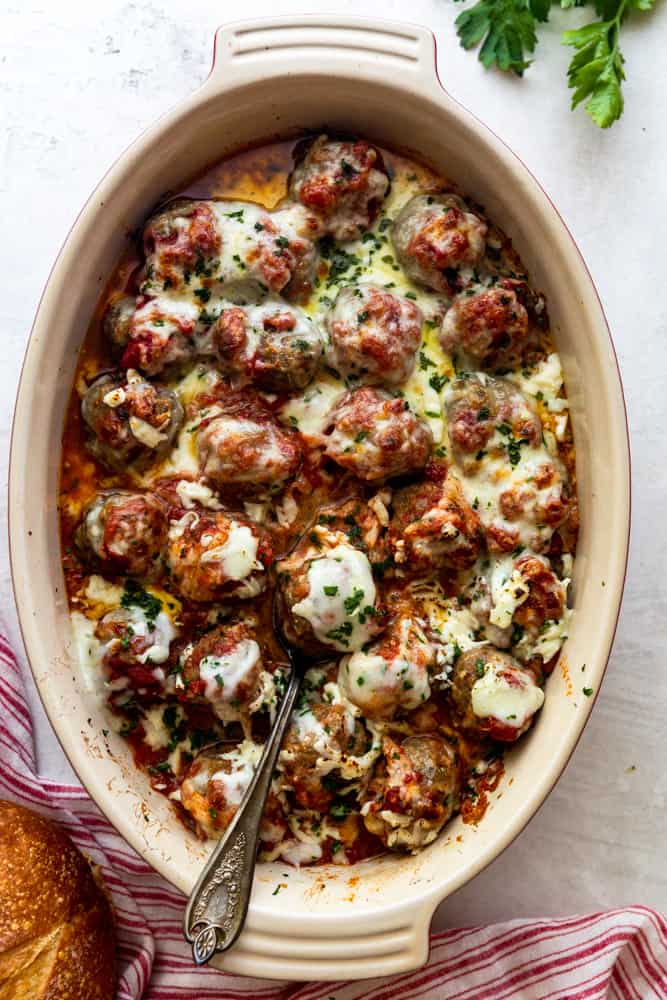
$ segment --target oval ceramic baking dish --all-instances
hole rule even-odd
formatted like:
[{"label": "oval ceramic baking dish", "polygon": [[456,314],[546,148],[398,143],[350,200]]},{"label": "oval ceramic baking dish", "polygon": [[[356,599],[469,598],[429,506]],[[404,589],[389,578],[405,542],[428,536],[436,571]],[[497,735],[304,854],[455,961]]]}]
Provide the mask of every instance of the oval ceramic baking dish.
[{"label": "oval ceramic baking dish", "polygon": [[[437,79],[433,35],[426,29],[402,24],[332,16],[245,22],[218,30],[212,74],[197,92],[138,139],[108,173],[79,216],[52,271],[37,314],[24,365],[15,413],[10,473],[10,541],[15,594],[27,652],[46,710],[67,754],[90,794],[129,843],[172,884],[189,894],[209,848],[187,832],[129,758],[128,746],[114,734],[104,737],[102,711],[75,671],[60,560],[56,503],[61,429],[78,351],[96,301],[130,231],[144,219],[160,196],[239,147],[276,135],[322,126],[356,132],[385,145],[411,149],[461,185],[510,236],[536,284],[547,296],[555,339],[564,367],[576,441],[581,530],[573,589],[576,611],[560,665],[549,683],[549,697],[535,729],[506,759],[507,773],[477,829],[455,820],[437,842],[414,857],[385,856],[350,868],[305,868],[280,878],[284,863],[259,865],[246,930],[220,966],[233,972],[289,979],[353,979],[397,973],[417,966],[427,958],[429,924],[436,905],[480,871],[519,833],[558,780],[593,707],[567,675],[586,665],[586,684],[598,691],[612,643],[622,593],[629,532],[629,452],[621,384],[605,318],[585,264],[555,208],[527,170],[504,145],[445,92]],[[278,880],[289,885],[274,896]]]}]

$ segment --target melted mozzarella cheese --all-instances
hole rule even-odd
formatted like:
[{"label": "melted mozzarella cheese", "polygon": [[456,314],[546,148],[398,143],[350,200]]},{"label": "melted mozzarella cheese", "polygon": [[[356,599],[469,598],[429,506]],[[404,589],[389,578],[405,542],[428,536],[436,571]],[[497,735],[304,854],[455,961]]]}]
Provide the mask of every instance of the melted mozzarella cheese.
[{"label": "melted mozzarella cheese", "polygon": [[421,607],[423,616],[428,620],[433,636],[433,643],[436,655],[436,662],[439,672],[435,677],[442,681],[447,680],[453,664],[460,653],[484,644],[474,638],[480,624],[469,609],[460,607],[455,600],[445,598],[437,584],[429,585],[428,581],[410,589]]},{"label": "melted mozzarella cheese", "polygon": [[[541,628],[537,636],[533,638],[526,633],[514,648],[515,655],[522,660],[527,660],[536,655],[540,655],[545,663],[549,662],[560,650],[567,638],[570,621],[573,613],[571,609],[566,608],[563,615],[560,619],[547,621]],[[569,580],[562,583],[566,587]]]},{"label": "melted mozzarella cheese", "polygon": [[[201,559],[202,563],[213,562],[219,562],[227,579],[234,581],[245,580],[252,572],[264,570],[263,564],[257,559],[258,539],[248,526],[232,521],[230,527],[228,536],[224,544],[210,549],[203,553]],[[205,545],[207,536],[202,534],[201,542]]]},{"label": "melted mozzarella cheese", "polygon": [[507,491],[513,490],[520,494],[526,493],[534,498],[534,503],[544,509],[550,496],[560,495],[561,482],[539,488],[535,485],[536,476],[544,466],[558,464],[557,460],[543,442],[536,446],[522,445],[518,448],[518,459],[515,465],[511,465],[500,433],[496,431],[474,473],[467,474],[462,470],[458,470],[459,477],[466,499],[476,512],[485,527],[493,526],[516,536],[516,541],[525,547],[539,550],[546,544],[553,533],[552,527],[541,521],[536,521],[530,510],[510,521],[503,516],[500,507],[500,496]]},{"label": "melted mozzarella cheese", "polygon": [[220,756],[221,761],[231,762],[231,770],[221,769],[213,773],[209,781],[223,785],[224,789],[225,800],[230,805],[239,805],[250,783],[263,752],[263,747],[249,740],[244,740],[237,748]]},{"label": "melted mozzarella cheese", "polygon": [[205,683],[205,697],[211,701],[224,701],[229,702],[237,698],[239,687],[246,681],[260,659],[260,647],[255,640],[243,639],[228,653],[220,656],[208,655],[201,659],[199,666],[200,679]]},{"label": "melted mozzarella cheese", "polygon": [[473,713],[480,718],[494,718],[515,728],[519,729],[541,708],[544,701],[544,692],[536,684],[523,678],[514,683],[509,683],[505,675],[506,670],[499,670],[495,664],[490,664],[482,677],[477,679],[472,688],[471,697]]},{"label": "melted mozzarella cheese", "polygon": [[513,566],[513,559],[511,555],[503,558],[493,558],[490,579],[492,606],[489,617],[490,623],[502,629],[508,628],[511,624],[515,610],[529,597],[529,584],[520,571]]},{"label": "melted mozzarella cheese", "polygon": [[149,448],[156,449],[166,440],[166,433],[160,431],[148,422],[133,415],[129,419],[129,427],[135,439]]},{"label": "melted mozzarella cheese", "polygon": [[401,388],[413,411],[424,419],[430,427],[436,445],[442,444],[446,431],[442,411],[442,389],[444,384],[440,385],[442,379],[450,380],[453,376],[453,366],[449,357],[442,349],[435,329],[426,327],[413,373]]},{"label": "melted mozzarella cheese", "polygon": [[90,619],[80,612],[74,611],[70,616],[75,652],[86,691],[95,695],[98,700],[102,700],[104,689],[104,677],[102,669],[102,659],[104,652],[104,647],[94,635],[96,622]]},{"label": "melted mozzarella cheese", "polygon": [[176,491],[184,508],[191,509],[197,504],[213,510],[220,510],[222,505],[215,495],[212,489],[199,481],[181,480],[176,487]]},{"label": "melted mozzarella cheese", "polygon": [[375,696],[390,693],[396,707],[408,711],[416,708],[431,696],[428,674],[424,661],[410,652],[416,643],[422,643],[426,649],[427,641],[419,625],[409,620],[402,620],[399,646],[394,656],[387,657],[371,648],[368,652],[358,651],[343,660],[339,670],[339,685],[346,695],[363,710],[372,708]]},{"label": "melted mozzarella cheese", "polygon": [[337,649],[347,651],[360,649],[372,636],[372,614],[366,609],[375,607],[376,590],[369,561],[364,553],[348,545],[342,544],[332,549],[327,555],[313,560],[308,569],[309,595],[292,607],[293,613],[307,620],[320,641]]},{"label": "melted mozzarella cheese", "polygon": [[114,607],[119,605],[124,591],[123,587],[119,585],[111,583],[97,574],[92,574],[89,579],[84,594],[88,601],[94,604],[101,604],[110,607]]},{"label": "melted mozzarella cheese", "polygon": [[329,415],[332,408],[345,391],[345,387],[342,382],[331,375],[325,373],[312,382],[302,393],[288,400],[279,413],[283,422],[298,429],[305,437],[317,440],[327,427],[330,419]]},{"label": "melted mozzarella cheese", "polygon": [[142,725],[144,732],[144,741],[151,749],[156,750],[166,747],[170,743],[171,735],[163,719],[164,710],[164,706],[160,705],[147,709],[142,718]]},{"label": "melted mozzarella cheese", "polygon": [[178,434],[175,445],[168,454],[165,462],[151,468],[147,473],[143,480],[148,485],[156,479],[166,476],[189,476],[196,477],[199,472],[199,461],[196,449],[195,432],[197,425],[191,423],[185,425]]},{"label": "melted mozzarella cheese", "polygon": [[528,370],[511,372],[506,375],[507,380],[518,386],[525,395],[533,397],[543,402],[547,409],[553,412],[560,412],[568,408],[568,401],[560,395],[564,382],[561,364],[558,354],[552,353]]}]

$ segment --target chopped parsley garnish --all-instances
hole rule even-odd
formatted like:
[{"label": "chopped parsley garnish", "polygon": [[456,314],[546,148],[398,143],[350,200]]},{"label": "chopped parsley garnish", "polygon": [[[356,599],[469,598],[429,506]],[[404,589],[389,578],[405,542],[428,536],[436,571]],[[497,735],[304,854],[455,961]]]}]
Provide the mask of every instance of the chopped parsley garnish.
[{"label": "chopped parsley garnish", "polygon": [[582,687],[582,691],[585,696],[590,697],[593,693],[593,689],[588,687],[584,687],[583,689]]},{"label": "chopped parsley garnish", "polygon": [[478,657],[475,664],[475,672],[477,677],[480,678],[484,676],[485,670],[486,668],[484,660]]},{"label": "chopped parsley garnish", "polygon": [[352,622],[344,622],[338,627],[333,629],[326,633],[326,637],[331,639],[335,642],[339,642],[342,646],[349,646],[349,636],[352,634],[353,626]]},{"label": "chopped parsley garnish", "polygon": [[244,210],[243,209],[229,213],[226,213],[226,217],[234,219],[240,222],[244,221]]},{"label": "chopped parsley garnish", "polygon": [[142,588],[135,580],[126,580],[125,589],[121,599],[121,606],[125,608],[138,607],[144,612],[149,628],[155,627],[155,621],[162,608],[162,601]]},{"label": "chopped parsley garnish", "polygon": [[355,443],[360,443],[368,437],[368,431],[361,430],[355,437]]},{"label": "chopped parsley garnish", "polygon": [[355,588],[351,596],[350,596],[344,600],[344,607],[347,614],[352,615],[359,607],[365,596],[364,590],[360,588]]},{"label": "chopped parsley garnish", "polygon": [[352,811],[352,807],[345,802],[333,803],[328,813],[335,819],[343,819]]},{"label": "chopped parsley garnish", "polygon": [[426,370],[430,367],[436,367],[436,363],[427,355],[423,351],[419,351],[419,366],[421,370]]},{"label": "chopped parsley garnish", "polygon": [[201,288],[194,291],[194,295],[203,303],[208,302],[211,296],[211,291],[207,288]]},{"label": "chopped parsley garnish", "polygon": [[445,375],[433,374],[429,380],[429,384],[436,392],[440,392],[444,386],[449,380],[449,377]]},{"label": "chopped parsley garnish", "polygon": [[338,593],[338,586],[334,585],[326,585],[322,588],[326,596],[336,596]]}]

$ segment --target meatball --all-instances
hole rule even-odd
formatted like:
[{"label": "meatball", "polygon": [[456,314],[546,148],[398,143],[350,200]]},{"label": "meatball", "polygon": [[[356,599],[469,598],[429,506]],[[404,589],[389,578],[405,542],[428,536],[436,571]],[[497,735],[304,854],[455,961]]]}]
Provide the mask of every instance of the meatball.
[{"label": "meatball", "polygon": [[468,498],[476,497],[488,547],[493,552],[510,552],[520,545],[538,552],[547,550],[553,532],[567,517],[570,505],[570,492],[561,463],[549,454],[542,443],[542,424],[525,396],[507,381],[480,374],[457,379],[449,391],[446,404],[450,440],[454,457],[466,474],[465,487]]},{"label": "meatball", "polygon": [[513,742],[529,728],[537,711],[541,708],[544,701],[544,691],[537,685],[534,672],[521,666],[514,657],[489,644],[468,650],[460,655],[455,663],[451,678],[451,697],[463,728],[478,736],[486,735],[501,742]]},{"label": "meatball", "polygon": [[346,776],[348,766],[355,768],[355,759],[363,756],[368,750],[369,739],[362,723],[351,716],[341,704],[318,703],[303,705],[295,711],[283,743],[280,756],[280,768],[283,774],[283,783],[293,790],[295,800],[301,807],[322,812],[327,810],[334,797],[333,781],[322,781],[324,776]]},{"label": "meatball", "polygon": [[365,551],[373,568],[378,566],[381,572],[385,567],[389,553],[386,541],[386,528],[389,522],[388,506],[391,501],[391,490],[384,488],[369,499],[353,498],[331,507],[322,508],[317,519],[317,524],[326,527],[331,532],[346,535],[351,544]]},{"label": "meatball", "polygon": [[244,376],[265,391],[288,392],[304,388],[312,379],[321,361],[324,347],[322,334],[314,322],[298,309],[276,300],[245,308],[233,306],[224,309],[211,329],[212,345],[223,373]]},{"label": "meatball", "polygon": [[146,263],[141,293],[153,296],[187,289],[188,295],[196,297],[200,308],[208,302],[212,292],[239,295],[247,299],[268,290],[299,301],[310,294],[317,257],[315,245],[299,231],[302,224],[300,214],[288,209],[271,213],[259,205],[238,201],[193,201],[180,198],[147,222],[144,232]]},{"label": "meatball", "polygon": [[265,665],[263,653],[252,628],[244,623],[235,623],[216,628],[194,643],[185,647],[180,656],[181,676],[177,687],[183,686],[184,698],[207,701],[223,721],[234,721],[249,713],[249,707],[259,694],[261,672]]},{"label": "meatball", "polygon": [[290,644],[310,653],[321,653],[333,648],[342,651],[358,650],[382,630],[384,615],[376,605],[376,588],[368,558],[363,552],[351,545],[347,535],[318,526],[297,547],[291,555],[277,563],[281,627]]},{"label": "meatball", "polygon": [[348,699],[359,708],[364,716],[371,719],[391,719],[399,711],[411,711],[419,706],[430,697],[429,668],[435,664],[435,651],[425,636],[421,623],[413,617],[398,610],[395,620],[379,640],[368,647],[354,653],[341,661],[338,678],[339,687]]},{"label": "meatball", "polygon": [[413,370],[416,352],[421,340],[422,314],[414,302],[370,283],[363,283],[342,288],[327,319],[329,338],[328,363],[346,378],[359,380],[367,384],[379,384],[396,385],[406,380]]},{"label": "meatball", "polygon": [[81,413],[89,432],[86,443],[91,454],[106,466],[114,470],[123,471],[131,464],[144,465],[157,459],[169,449],[183,422],[183,410],[175,393],[168,389],[156,387],[144,379],[135,371],[130,370],[123,376],[103,375],[92,383],[82,400]]},{"label": "meatball", "polygon": [[519,363],[522,350],[526,343],[529,331],[528,314],[513,288],[516,283],[505,278],[492,287],[472,286],[459,295],[445,314],[440,335],[440,341],[444,349],[451,354],[464,356],[476,366],[491,368],[515,366]]},{"label": "meatball", "polygon": [[562,583],[551,569],[547,559],[526,553],[516,560],[515,569],[523,579],[528,591],[527,596],[516,609],[513,617],[515,622],[531,633],[537,633],[546,622],[560,619],[565,611],[566,593],[566,584]]},{"label": "meatball", "polygon": [[[177,633],[160,600],[140,590],[136,592],[130,589],[126,593],[127,607],[121,607],[107,613],[96,624],[94,636],[102,646],[102,662],[107,674],[107,687],[111,703],[120,708],[137,696],[150,700],[163,692],[166,676],[165,666],[171,655],[171,644]],[[138,603],[129,603],[134,597]]]},{"label": "meatball", "polygon": [[160,569],[159,561],[166,543],[167,533],[166,511],[161,501],[152,494],[138,494],[117,491],[96,495],[86,508],[75,536],[77,546],[86,560],[111,572],[136,576],[155,577]]},{"label": "meatball", "polygon": [[280,489],[296,472],[301,462],[301,450],[298,436],[280,426],[261,398],[247,391],[230,391],[222,402],[208,409],[208,413],[200,422],[197,437],[197,450],[202,474],[219,486],[227,486],[246,494]]},{"label": "meatball", "polygon": [[266,571],[272,561],[272,550],[269,542],[257,526],[222,512],[186,511],[177,510],[173,514],[169,528],[167,558],[172,579],[184,597],[194,602],[219,600],[231,596],[243,598],[255,597],[266,588]]},{"label": "meatball", "polygon": [[389,539],[395,563],[404,571],[420,573],[443,569],[464,569],[472,565],[478,557],[484,538],[480,520],[466,500],[460,482],[452,473],[448,472],[443,480],[438,481],[428,480],[405,488],[394,495],[393,504],[394,513],[389,530]]},{"label": "meatball", "polygon": [[180,803],[193,818],[201,830],[210,838],[219,838],[232,821],[251,781],[262,754],[263,747],[250,740],[245,740],[236,747],[224,752],[222,748],[203,752],[194,759],[186,771],[180,789]]},{"label": "meatball", "polygon": [[450,388],[446,397],[446,408],[450,440],[455,459],[467,472],[475,470],[479,461],[477,454],[489,446],[494,438],[504,451],[510,438],[534,446],[541,442],[542,430],[539,418],[521,392],[506,380],[481,374],[458,378]]},{"label": "meatball", "polygon": [[419,194],[410,199],[397,216],[392,229],[392,240],[398,259],[408,277],[420,284],[448,295],[453,295],[462,288],[465,281],[462,271],[474,268],[484,255],[487,227],[485,222],[470,211],[462,199],[451,193],[436,195]]},{"label": "meatball", "polygon": [[146,258],[145,281],[142,291],[149,293],[170,288],[179,289],[186,285],[192,272],[206,269],[208,262],[219,256],[221,249],[221,238],[213,203],[209,202],[178,198],[158,211],[145,225],[143,235],[143,245]]},{"label": "meatball", "polygon": [[128,324],[128,339],[120,359],[120,366],[127,369],[138,369],[149,375],[157,375],[168,369],[182,366],[193,359],[197,352],[197,335],[200,329],[199,322],[200,311],[198,306],[184,300],[149,299],[135,310]]},{"label": "meatball", "polygon": [[289,195],[308,209],[319,222],[319,234],[327,234],[340,241],[354,240],[371,225],[389,188],[389,179],[380,152],[364,140],[335,140],[321,134],[316,140],[300,144],[296,149],[297,162],[289,183]]},{"label": "meatball", "polygon": [[372,482],[403,475],[420,470],[426,465],[432,449],[433,439],[429,426],[411,411],[408,402],[400,398],[394,398],[384,391],[367,387],[346,393],[331,411],[330,418],[333,429],[326,439],[326,455],[338,464],[351,471],[361,479]]},{"label": "meatball", "polygon": [[383,755],[369,784],[361,811],[367,829],[380,838],[387,848],[413,852],[432,842],[459,805],[461,790],[461,777],[456,751],[437,735],[420,735],[406,738],[399,744],[388,736],[383,737]]}]

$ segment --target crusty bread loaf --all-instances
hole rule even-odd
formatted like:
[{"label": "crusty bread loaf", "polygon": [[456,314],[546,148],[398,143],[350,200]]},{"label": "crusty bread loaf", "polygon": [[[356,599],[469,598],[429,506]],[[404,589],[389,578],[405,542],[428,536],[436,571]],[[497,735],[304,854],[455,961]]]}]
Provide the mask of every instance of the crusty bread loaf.
[{"label": "crusty bread loaf", "polygon": [[115,935],[111,906],[90,865],[63,830],[38,814],[10,802],[0,801],[0,1000],[113,1000],[115,993]]}]

